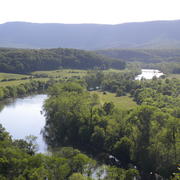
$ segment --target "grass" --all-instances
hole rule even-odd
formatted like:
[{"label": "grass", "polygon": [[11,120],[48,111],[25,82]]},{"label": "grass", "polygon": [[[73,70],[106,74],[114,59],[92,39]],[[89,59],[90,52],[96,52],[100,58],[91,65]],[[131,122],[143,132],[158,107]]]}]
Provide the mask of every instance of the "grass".
[{"label": "grass", "polygon": [[[27,79],[23,80],[19,80],[7,81],[0,82],[0,87],[13,86],[17,86],[21,84],[28,83],[30,80],[31,82],[31,79]],[[48,78],[33,78],[32,80],[41,81],[47,81],[50,79]]]},{"label": "grass", "polygon": [[[62,70],[44,71],[40,71],[32,72],[32,75],[40,75],[40,78],[38,78],[34,77],[32,80],[44,81],[48,81],[50,78],[63,79],[67,79],[73,77],[78,77],[80,78],[86,75],[88,71],[86,70],[76,70],[68,69],[64,69]],[[0,87],[11,86],[17,86],[23,83],[26,83],[30,81],[32,79],[23,79],[21,78],[31,77],[27,75],[16,74],[6,73],[0,73],[0,81]],[[1,80],[5,79],[15,79],[13,80],[5,81],[1,81]]]},{"label": "grass", "polygon": [[116,94],[114,93],[106,92],[106,94],[102,93],[104,92],[98,91],[91,91],[92,94],[97,94],[99,97],[101,105],[102,104],[104,104],[106,102],[112,102],[116,105],[115,106],[121,109],[125,109],[128,110],[136,107],[137,106],[136,102],[134,102],[132,98],[128,96],[126,96],[116,97]]},{"label": "grass", "polygon": [[[64,79],[68,79],[72,77],[81,78],[87,75],[88,71],[88,70],[69,69],[63,69],[61,70],[43,71],[38,71],[32,72],[32,76],[38,76],[38,74],[40,78],[33,78],[33,80],[46,81],[50,79],[48,78]],[[14,86],[18,85],[22,83],[25,83],[30,81],[30,79],[22,79],[30,77],[29,75],[18,74],[6,73],[0,73],[0,86],[8,86],[12,85]],[[126,69],[124,70],[109,69],[102,72],[107,73],[112,73],[110,72],[119,73],[130,71]],[[169,73],[168,78],[175,78],[180,79],[180,74],[170,74]],[[124,97],[120,97],[122,102],[123,100],[126,101],[130,103],[126,97],[126,96]],[[3,81],[1,80],[6,80],[4,79],[9,80],[11,81]],[[118,99],[119,97],[117,97],[115,98]],[[13,79],[15,80],[12,80]],[[107,99],[108,101],[108,98]],[[119,103],[120,105],[120,102]],[[123,104],[122,105],[123,107]],[[126,107],[126,104],[125,105]]]},{"label": "grass", "polygon": [[110,69],[106,70],[103,70],[104,73],[113,73],[111,72],[116,73],[120,73],[131,72],[131,70],[125,69],[121,70],[115,69]]},{"label": "grass", "polygon": [[173,78],[180,79],[180,74],[170,74],[169,73],[168,78]]},{"label": "grass", "polygon": [[29,82],[31,80],[28,79],[26,80],[20,80],[8,81],[0,82],[0,87],[11,86],[17,86],[23,83]]},{"label": "grass", "polygon": [[[58,78],[69,78],[74,76],[83,77],[86,75],[87,75],[88,71],[88,70],[71,69],[61,69],[63,70],[59,70],[45,71],[38,71],[32,72],[32,75],[44,75],[49,77]],[[113,72],[118,73],[123,72],[127,72],[127,70],[119,70],[113,69],[109,69],[107,70],[103,70],[104,73],[109,73]]]},{"label": "grass", "polygon": [[78,70],[66,69],[64,69],[62,70],[45,71],[36,71],[31,74],[34,75],[43,75],[53,78],[61,78],[61,79],[65,78],[69,78],[74,76],[78,77],[82,77],[86,75],[87,74],[87,70]]},{"label": "grass", "polygon": [[29,77],[28,75],[17,74],[9,73],[0,73],[0,80],[7,79],[19,79]]}]

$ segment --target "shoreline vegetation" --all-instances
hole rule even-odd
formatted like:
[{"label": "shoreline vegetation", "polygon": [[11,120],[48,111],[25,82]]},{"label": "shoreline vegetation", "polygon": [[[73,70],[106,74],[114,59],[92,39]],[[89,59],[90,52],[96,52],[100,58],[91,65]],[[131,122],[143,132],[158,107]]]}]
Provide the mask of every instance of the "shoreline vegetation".
[{"label": "shoreline vegetation", "polygon": [[[48,93],[49,97],[45,102],[44,107],[46,122],[43,133],[51,155],[41,154],[36,154],[36,148],[33,137],[27,140],[12,140],[10,136],[2,126],[0,129],[0,167],[3,171],[0,174],[0,178],[5,180],[7,179],[18,178],[23,180],[27,178],[32,179],[48,178],[49,179],[71,179],[75,178],[79,179],[92,180],[93,178],[92,173],[98,168],[97,178],[100,177],[105,180],[112,179],[121,179],[126,180],[139,177],[147,179],[157,174],[165,178],[170,178],[177,170],[180,155],[179,138],[180,98],[179,79],[171,78],[135,81],[134,79],[138,72],[134,71],[133,72],[124,70],[119,71],[109,70],[104,71],[96,70],[91,71],[65,70],[55,70],[57,71],[39,72],[31,73],[42,76],[46,75],[47,81],[42,81],[30,80],[26,83],[14,86],[5,86],[0,88],[1,99],[8,97],[16,97],[21,94],[26,94],[44,90]],[[104,178],[102,164],[106,165]],[[87,91],[91,89],[99,89],[95,91]]]},{"label": "shoreline vegetation", "polygon": [[[178,176],[177,170],[180,159],[180,98],[179,51],[174,51],[146,50],[142,51],[136,50],[108,50],[96,52],[85,51],[81,50],[60,48],[56,49],[20,49],[0,48],[0,72],[0,96],[0,100],[25,96],[33,93],[44,92],[48,94],[48,98],[45,102],[43,108],[46,120],[45,126],[42,132],[49,151],[47,154],[39,154],[36,150],[35,137],[30,137],[26,139],[13,139],[9,133],[0,125],[0,179],[5,180],[39,180],[43,179],[54,180],[94,180],[93,172],[96,172],[96,179],[107,180],[121,180],[142,179],[150,180],[157,176],[168,179],[176,179]],[[159,69],[160,66],[162,72],[166,74],[164,77],[150,80],[144,80],[136,81],[135,78],[140,72],[141,68],[152,68]]]}]

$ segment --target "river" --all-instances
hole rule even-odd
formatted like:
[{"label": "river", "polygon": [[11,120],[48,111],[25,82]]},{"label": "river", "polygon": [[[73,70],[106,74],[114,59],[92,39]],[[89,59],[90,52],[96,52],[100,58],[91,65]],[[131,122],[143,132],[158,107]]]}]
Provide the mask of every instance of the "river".
[{"label": "river", "polygon": [[156,69],[141,69],[141,74],[140,74],[134,78],[136,79],[134,80],[148,79],[153,79],[153,77],[159,78],[160,77],[164,75],[163,73]]},{"label": "river", "polygon": [[36,95],[30,96],[23,98],[18,98],[4,105],[4,106],[0,113],[0,124],[2,124],[8,132],[12,135],[13,139],[23,139],[27,136],[29,135],[33,135],[37,137],[37,143],[39,147],[39,151],[37,152],[45,152],[46,150],[46,146],[43,140],[41,133],[40,133],[45,124],[45,118],[43,114],[41,113],[42,109],[43,102],[47,99],[47,95],[41,95],[43,94],[39,95]]}]

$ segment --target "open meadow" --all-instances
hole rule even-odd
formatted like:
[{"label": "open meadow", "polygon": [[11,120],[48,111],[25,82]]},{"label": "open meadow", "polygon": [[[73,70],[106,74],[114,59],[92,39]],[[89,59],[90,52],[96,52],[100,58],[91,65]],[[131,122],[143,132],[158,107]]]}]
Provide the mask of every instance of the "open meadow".
[{"label": "open meadow", "polygon": [[117,97],[115,93],[105,92],[106,93],[99,91],[91,91],[92,94],[97,94],[99,97],[100,103],[103,104],[106,102],[113,102],[115,106],[121,109],[123,109],[128,110],[136,107],[137,106],[136,102],[134,102],[132,98],[128,96],[125,96]]},{"label": "open meadow", "polygon": [[[30,80],[47,81],[50,79],[55,79],[60,80],[58,79],[66,80],[70,78],[75,78],[79,79],[85,77],[88,73],[92,73],[96,71],[92,70],[88,70],[70,69],[62,69],[60,70],[42,71],[35,71],[30,74],[23,74],[5,73],[0,73],[0,86],[15,86],[20,84],[23,83],[29,82]],[[102,70],[103,73],[121,73],[128,72],[130,71],[126,69],[124,70],[109,69],[107,70]],[[175,78],[180,79],[180,74],[168,74],[167,78]]]}]

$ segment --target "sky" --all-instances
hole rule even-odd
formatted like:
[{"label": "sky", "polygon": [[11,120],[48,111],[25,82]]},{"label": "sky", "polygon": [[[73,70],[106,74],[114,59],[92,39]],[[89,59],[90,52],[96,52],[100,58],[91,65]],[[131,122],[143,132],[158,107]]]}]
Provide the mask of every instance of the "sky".
[{"label": "sky", "polygon": [[128,22],[140,22],[144,21],[165,20],[175,20],[180,19],[180,0],[0,0],[0,23],[15,21],[37,22],[40,23],[71,23],[75,24],[84,23],[109,24],[118,24]]}]

